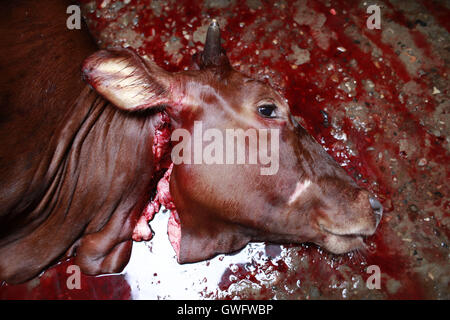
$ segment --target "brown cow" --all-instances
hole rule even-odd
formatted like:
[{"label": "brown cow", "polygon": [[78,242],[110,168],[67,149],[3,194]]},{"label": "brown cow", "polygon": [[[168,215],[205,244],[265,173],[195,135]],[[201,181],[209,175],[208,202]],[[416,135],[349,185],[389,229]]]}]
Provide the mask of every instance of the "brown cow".
[{"label": "brown cow", "polygon": [[[233,70],[221,46],[218,24],[210,25],[203,53],[196,57],[196,70],[170,74],[127,48],[95,52],[95,47],[87,32],[66,30],[64,13],[68,4],[63,1],[36,2],[20,1],[5,4],[7,16],[1,18],[2,47],[0,51],[1,70],[0,183],[0,280],[16,283],[32,278],[53,263],[66,256],[73,256],[83,272],[94,275],[121,271],[128,262],[131,250],[133,232],[155,184],[156,159],[152,149],[155,131],[160,124],[161,114],[170,116],[172,128],[192,133],[194,121],[200,121],[205,129],[273,129],[279,132],[279,168],[275,175],[261,175],[258,165],[236,164],[174,164],[170,180],[170,191],[179,216],[180,226],[177,251],[179,263],[194,262],[239,249],[252,240],[282,243],[313,242],[336,254],[363,247],[363,237],[374,233],[381,217],[382,207],[368,192],[358,187],[346,173],[292,117],[285,100],[270,87]],[[94,90],[84,84],[80,73],[81,65],[84,78]]]}]

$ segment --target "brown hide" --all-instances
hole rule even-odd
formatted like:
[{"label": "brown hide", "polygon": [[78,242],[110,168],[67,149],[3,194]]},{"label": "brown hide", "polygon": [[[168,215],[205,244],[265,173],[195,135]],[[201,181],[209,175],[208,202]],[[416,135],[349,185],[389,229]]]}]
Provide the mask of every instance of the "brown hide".
[{"label": "brown hide", "polygon": [[81,30],[67,30],[66,25],[66,9],[70,1],[18,1],[4,2],[0,22],[1,47],[0,54],[1,71],[0,164],[0,279],[13,283],[23,281],[34,276],[63,256],[70,247],[77,252],[76,262],[88,275],[120,271],[129,259],[131,247],[131,234],[138,215],[142,210],[150,190],[153,173],[153,163],[151,146],[156,119],[147,113],[129,114],[112,106],[86,86],[81,77],[81,64],[96,48],[84,25]]}]

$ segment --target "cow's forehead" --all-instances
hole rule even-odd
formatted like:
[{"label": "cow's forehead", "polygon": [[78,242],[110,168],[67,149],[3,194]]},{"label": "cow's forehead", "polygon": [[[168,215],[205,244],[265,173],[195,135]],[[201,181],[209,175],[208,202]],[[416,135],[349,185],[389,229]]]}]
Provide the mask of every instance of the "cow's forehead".
[{"label": "cow's forehead", "polygon": [[289,107],[286,100],[282,95],[269,85],[262,81],[250,77],[235,70],[231,70],[224,76],[219,76],[210,70],[202,70],[187,73],[190,79],[185,82],[186,86],[186,91],[196,91],[198,96],[208,96],[214,93],[230,103],[234,101],[239,104],[243,101],[256,104],[261,102],[272,103],[289,114]]}]

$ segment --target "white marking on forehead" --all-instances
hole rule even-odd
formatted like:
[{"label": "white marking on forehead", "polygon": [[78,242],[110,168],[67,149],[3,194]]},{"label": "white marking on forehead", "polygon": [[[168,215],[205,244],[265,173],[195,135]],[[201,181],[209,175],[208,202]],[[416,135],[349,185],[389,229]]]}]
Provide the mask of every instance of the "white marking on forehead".
[{"label": "white marking on forehead", "polygon": [[222,99],[217,93],[217,91],[211,86],[207,84],[201,84],[190,81],[186,85],[186,89],[187,95],[185,95],[183,99],[183,103],[188,104],[197,105],[202,102],[202,95],[207,94],[205,93],[213,95],[218,99]]},{"label": "white marking on forehead", "polygon": [[297,182],[295,190],[289,198],[289,202],[288,203],[289,205],[296,201],[307,188],[311,185],[311,181],[309,180],[303,180],[305,181],[301,181]]},{"label": "white marking on forehead", "polygon": [[228,106],[228,102],[218,93],[216,89],[210,85],[206,84],[201,84],[193,82],[188,82],[186,85],[186,94],[179,103],[195,108],[196,107],[204,107],[204,102],[203,97],[205,94],[209,94],[213,96],[218,100],[220,105],[224,108]]}]

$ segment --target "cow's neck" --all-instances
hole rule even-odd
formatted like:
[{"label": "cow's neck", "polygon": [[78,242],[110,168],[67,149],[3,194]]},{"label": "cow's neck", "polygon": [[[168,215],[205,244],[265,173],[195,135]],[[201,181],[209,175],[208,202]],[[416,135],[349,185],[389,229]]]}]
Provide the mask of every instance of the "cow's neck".
[{"label": "cow's neck", "polygon": [[[121,268],[128,260],[127,250],[131,249],[131,236],[134,225],[148,200],[152,188],[155,163],[152,149],[155,126],[160,121],[159,116],[148,114],[127,114],[117,109],[87,87],[81,93],[75,104],[66,107],[67,112],[39,157],[39,162],[29,185],[29,192],[35,200],[19,214],[14,224],[15,230],[10,232],[7,238],[0,239],[0,255],[15,259],[4,266],[0,261],[0,267],[6,280],[9,274],[19,274],[16,270],[8,270],[12,266],[20,270],[20,277],[11,281],[19,282],[36,274],[66,253],[70,255],[76,252],[76,262],[86,273],[112,272]],[[120,258],[110,258],[109,254],[119,254]]]}]

